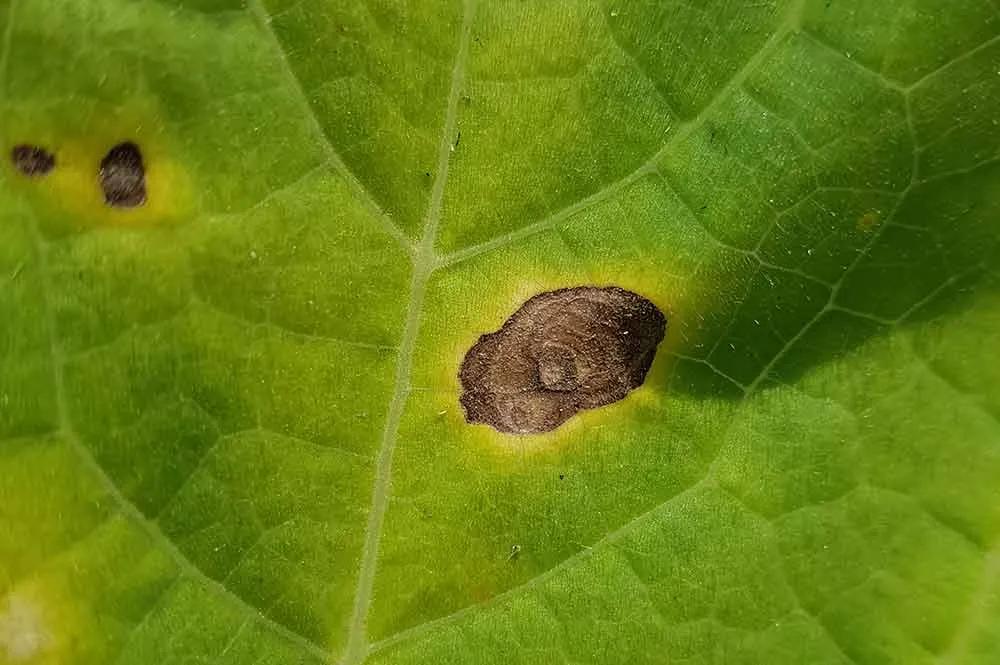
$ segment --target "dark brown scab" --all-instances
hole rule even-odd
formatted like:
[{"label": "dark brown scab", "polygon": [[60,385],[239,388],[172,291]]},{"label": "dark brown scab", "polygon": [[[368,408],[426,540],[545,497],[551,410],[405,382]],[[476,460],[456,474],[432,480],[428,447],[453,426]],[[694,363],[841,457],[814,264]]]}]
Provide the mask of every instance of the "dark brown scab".
[{"label": "dark brown scab", "polygon": [[14,147],[10,154],[13,165],[22,174],[29,177],[36,177],[44,175],[52,171],[56,164],[55,156],[43,148],[35,145],[22,144]]},{"label": "dark brown scab", "polygon": [[124,142],[112,147],[100,163],[99,178],[106,204],[113,207],[131,208],[143,205],[146,201],[145,169],[141,152],[138,146],[131,142]]},{"label": "dark brown scab", "polygon": [[666,318],[652,302],[623,288],[583,286],[543,293],[530,298],[505,322],[499,331],[481,336],[464,357],[459,374],[463,390],[460,400],[468,423],[486,423],[501,432],[520,434],[551,432],[581,410],[597,408],[620,400],[644,381],[666,329]]}]

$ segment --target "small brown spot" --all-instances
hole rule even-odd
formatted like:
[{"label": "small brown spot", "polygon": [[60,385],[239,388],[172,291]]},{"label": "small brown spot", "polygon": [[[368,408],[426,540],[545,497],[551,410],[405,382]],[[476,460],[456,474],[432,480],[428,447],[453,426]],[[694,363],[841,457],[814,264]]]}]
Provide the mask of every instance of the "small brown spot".
[{"label": "small brown spot", "polygon": [[497,332],[483,335],[467,353],[458,372],[463,389],[460,400],[469,423],[486,423],[501,432],[523,434],[552,431],[581,410],[600,407],[620,400],[643,383],[666,329],[666,318],[655,305],[643,297],[619,287],[574,287],[535,295],[520,307]]},{"label": "small brown spot", "polygon": [[14,147],[11,151],[11,160],[15,168],[25,176],[34,177],[45,175],[55,167],[55,156],[43,148],[34,145],[22,144]]},{"label": "small brown spot", "polygon": [[112,147],[100,163],[99,178],[106,204],[113,207],[131,208],[143,205],[146,200],[145,169],[141,152],[138,146],[131,142],[124,142]]}]

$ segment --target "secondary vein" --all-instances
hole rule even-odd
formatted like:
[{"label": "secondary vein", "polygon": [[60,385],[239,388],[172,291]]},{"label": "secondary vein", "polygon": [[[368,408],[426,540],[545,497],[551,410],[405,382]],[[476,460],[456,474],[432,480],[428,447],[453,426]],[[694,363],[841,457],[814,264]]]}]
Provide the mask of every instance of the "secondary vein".
[{"label": "secondary vein", "polygon": [[60,335],[52,302],[47,251],[47,247],[37,220],[32,219],[29,226],[33,240],[42,290],[41,304],[46,320],[52,365],[52,377],[60,437],[74,450],[84,467],[95,477],[118,506],[121,514],[146,532],[152,541],[173,559],[180,573],[200,583],[203,587],[234,604],[262,625],[323,662],[328,660],[327,655],[317,644],[278,623],[196,567],[163,533],[158,526],[144,515],[134,503],[127,498],[76,432],[70,415],[64,377],[66,360],[60,341]]},{"label": "secondary vein", "polygon": [[282,68],[294,91],[300,100],[300,104],[313,130],[320,138],[329,161],[343,174],[355,197],[368,211],[382,228],[386,232],[403,247],[411,249],[412,242],[400,226],[394,223],[382,209],[369,191],[347,165],[334,146],[328,134],[319,120],[306,92],[291,66],[281,42],[271,24],[271,18],[264,7],[261,0],[250,0],[248,8],[263,33],[270,39],[278,53]]},{"label": "secondary vein", "polygon": [[441,258],[441,265],[445,266],[460,262],[552,228],[569,217],[609,198],[643,177],[658,172],[658,164],[673,149],[700,127],[728,98],[730,94],[741,86],[756,71],[759,66],[779,48],[790,34],[798,29],[805,6],[805,0],[793,0],[782,22],[765,42],[694,117],[678,125],[678,129],[644,162],[635,169],[582,200],[575,202],[536,222],[477,244],[457,250]]}]

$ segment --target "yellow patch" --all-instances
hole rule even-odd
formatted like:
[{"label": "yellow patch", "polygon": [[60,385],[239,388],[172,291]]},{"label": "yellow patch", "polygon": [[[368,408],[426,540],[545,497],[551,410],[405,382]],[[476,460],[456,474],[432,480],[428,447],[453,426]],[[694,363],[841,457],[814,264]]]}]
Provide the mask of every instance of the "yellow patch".
[{"label": "yellow patch", "polygon": [[5,658],[5,662],[16,663],[38,661],[47,650],[51,649],[52,637],[49,631],[49,623],[35,600],[15,592],[8,595],[0,606],[0,652]]},{"label": "yellow patch", "polygon": [[[22,143],[37,145],[53,153],[56,161],[54,169],[45,176],[29,178],[15,172],[8,159],[6,165],[10,180],[46,213],[41,220],[46,229],[57,233],[96,227],[148,227],[174,223],[190,217],[195,202],[189,178],[172,151],[160,115],[152,104],[140,102],[129,107],[114,108],[78,100],[74,105],[66,102],[50,107],[12,110],[5,132],[8,150],[14,145]],[[147,199],[143,205],[128,209],[106,205],[98,176],[101,161],[111,148],[124,141],[134,141],[141,149],[145,171]]]},{"label": "yellow patch", "polygon": [[80,661],[83,654],[89,650],[84,647],[85,636],[81,628],[81,618],[69,602],[48,585],[37,580],[32,580],[17,587],[0,599],[0,662],[11,665],[71,665]]}]

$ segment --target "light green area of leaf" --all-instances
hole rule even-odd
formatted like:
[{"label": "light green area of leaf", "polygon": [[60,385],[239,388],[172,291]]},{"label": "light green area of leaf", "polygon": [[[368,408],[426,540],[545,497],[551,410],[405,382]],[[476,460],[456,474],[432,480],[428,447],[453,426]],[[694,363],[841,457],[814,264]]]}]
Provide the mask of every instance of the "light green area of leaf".
[{"label": "light green area of leaf", "polygon": [[[206,0],[0,0],[0,664],[267,663],[821,663],[989,665],[1000,661],[1000,262],[1000,7],[991,0],[689,2]],[[463,422],[457,372],[465,351],[537,292],[581,284],[614,284],[639,292],[666,312],[669,329],[646,383],[620,403],[580,414],[546,436],[512,437]],[[133,211],[106,207],[96,177],[101,156],[123,139],[142,146],[149,201]],[[56,170],[36,179],[16,172],[7,156],[17,143],[39,144],[56,154]]]}]

